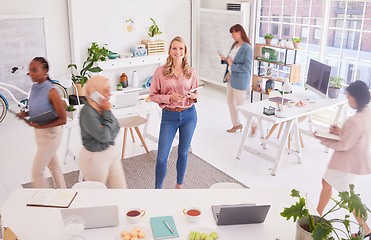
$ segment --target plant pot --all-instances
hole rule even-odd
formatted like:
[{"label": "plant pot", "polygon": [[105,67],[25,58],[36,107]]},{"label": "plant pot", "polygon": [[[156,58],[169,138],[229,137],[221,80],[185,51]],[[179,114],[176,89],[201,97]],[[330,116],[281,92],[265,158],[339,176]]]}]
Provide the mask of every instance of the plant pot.
[{"label": "plant pot", "polygon": [[300,48],[300,42],[293,42],[294,49],[295,48]]},{"label": "plant pot", "polygon": [[293,45],[289,42],[285,41],[284,43],[284,47],[287,48],[291,48],[292,46]]},{"label": "plant pot", "polygon": [[[308,219],[306,218],[304,218],[299,221],[299,219],[296,223],[296,235],[295,240],[313,240],[312,236],[312,233],[308,232]],[[313,216],[315,224],[316,223],[317,223],[320,218],[319,216]],[[322,219],[321,222],[322,223],[327,221],[326,219]]]},{"label": "plant pot", "polygon": [[265,39],[266,43],[267,44],[271,44],[272,40],[272,39],[267,38]]},{"label": "plant pot", "polygon": [[149,37],[149,41],[153,42],[156,41],[156,37]]},{"label": "plant pot", "polygon": [[[76,83],[75,86],[76,84],[75,94],[77,95],[78,92],[78,96],[85,96],[85,95],[82,88],[80,83]],[[76,94],[76,90],[77,88],[77,92]]]},{"label": "plant pot", "polygon": [[329,87],[328,90],[328,97],[331,98],[337,98],[340,92],[340,88]]},{"label": "plant pot", "polygon": [[66,111],[66,116],[71,119],[75,119],[74,118],[77,113],[76,109],[75,111]]}]

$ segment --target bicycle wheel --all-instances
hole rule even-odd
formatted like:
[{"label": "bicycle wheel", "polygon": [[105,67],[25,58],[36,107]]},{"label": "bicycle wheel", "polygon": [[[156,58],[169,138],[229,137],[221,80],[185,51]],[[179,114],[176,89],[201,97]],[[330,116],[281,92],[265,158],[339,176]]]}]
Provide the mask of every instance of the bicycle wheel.
[{"label": "bicycle wheel", "polygon": [[3,121],[7,113],[7,106],[5,101],[3,97],[1,95],[0,97],[0,124]]},{"label": "bicycle wheel", "polygon": [[66,89],[60,84],[56,82],[53,82],[54,87],[57,91],[61,98],[64,98],[68,100],[68,94]]}]

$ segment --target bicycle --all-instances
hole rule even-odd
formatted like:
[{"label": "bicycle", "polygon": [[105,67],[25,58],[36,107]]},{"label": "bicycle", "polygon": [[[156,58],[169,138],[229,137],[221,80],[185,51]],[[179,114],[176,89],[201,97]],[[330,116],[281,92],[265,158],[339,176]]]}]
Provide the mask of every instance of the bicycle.
[{"label": "bicycle", "polygon": [[[21,89],[11,84],[0,82],[0,89],[6,91],[17,104],[21,111],[26,111],[28,108],[28,103],[29,93],[28,93]],[[0,93],[0,123],[4,120],[6,115],[8,111],[16,113],[9,109],[9,104],[5,96]],[[55,88],[62,99],[68,99],[68,96],[67,89],[60,84],[59,81],[55,80],[51,80]],[[12,89],[17,91],[27,96],[27,98],[20,100],[16,99],[12,92],[8,89]],[[23,67],[18,67],[16,66],[12,68],[11,73],[13,74],[17,71],[21,69],[23,69]]]}]

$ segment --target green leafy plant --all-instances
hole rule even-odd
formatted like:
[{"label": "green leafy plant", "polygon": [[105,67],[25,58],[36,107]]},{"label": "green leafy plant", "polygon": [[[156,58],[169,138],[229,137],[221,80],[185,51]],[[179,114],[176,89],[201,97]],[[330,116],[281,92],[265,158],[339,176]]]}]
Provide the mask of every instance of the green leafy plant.
[{"label": "green leafy plant", "polygon": [[[88,47],[88,56],[78,74],[72,74],[72,81],[76,83],[80,83],[82,87],[84,87],[83,86],[90,76],[89,72],[92,73],[97,73],[103,71],[100,67],[95,67],[93,66],[95,62],[101,61],[105,61],[108,53],[113,53],[107,49],[107,44],[105,44],[101,47],[95,42],[94,41],[89,49]],[[67,68],[73,68],[77,71],[77,65],[75,64],[69,64]]]},{"label": "green leafy plant", "polygon": [[292,40],[294,43],[298,43],[302,42],[302,38],[300,37],[293,37]]},{"label": "green leafy plant", "polygon": [[75,111],[76,109],[73,105],[69,105],[65,107],[66,109],[66,111],[71,112]]},{"label": "green leafy plant", "polygon": [[[354,185],[352,184],[348,186],[350,186],[350,192],[345,191],[339,193],[340,201],[331,198],[336,204],[316,222],[314,220],[313,215],[310,214],[307,207],[306,200],[300,196],[300,192],[294,189],[291,192],[291,196],[299,198],[298,202],[290,207],[283,209],[285,210],[279,214],[287,219],[288,221],[291,217],[295,223],[297,219],[300,220],[307,217],[309,225],[309,232],[313,234],[311,235],[314,240],[320,240],[325,239],[332,240],[336,239],[329,234],[332,233],[339,239],[346,240],[346,239],[353,240],[360,240],[364,238],[361,236],[353,237],[350,229],[350,225],[351,221],[349,220],[350,216],[349,213],[345,215],[344,219],[334,219],[326,220],[325,218],[328,214],[332,213],[341,209],[346,209],[350,213],[354,213],[366,222],[368,217],[367,212],[370,212],[366,205],[363,204],[360,198],[359,194],[354,193]],[[345,231],[338,228],[333,227],[333,223],[340,223],[344,225]],[[337,231],[343,232],[348,238],[340,238]],[[359,228],[360,232],[363,233],[363,225],[360,225]],[[358,224],[353,221],[352,223]]]},{"label": "green leafy plant", "polygon": [[273,39],[274,37],[271,33],[267,33],[266,35],[265,33],[264,39]]},{"label": "green leafy plant", "polygon": [[149,29],[148,35],[151,37],[154,37],[156,35],[161,35],[162,33],[159,29],[159,28],[154,19],[152,18],[149,19],[152,21],[153,25],[150,26]]},{"label": "green leafy plant", "polygon": [[342,83],[344,80],[344,79],[338,76],[330,76],[329,83],[330,83],[330,87],[335,88],[340,88],[338,89],[342,88]]}]

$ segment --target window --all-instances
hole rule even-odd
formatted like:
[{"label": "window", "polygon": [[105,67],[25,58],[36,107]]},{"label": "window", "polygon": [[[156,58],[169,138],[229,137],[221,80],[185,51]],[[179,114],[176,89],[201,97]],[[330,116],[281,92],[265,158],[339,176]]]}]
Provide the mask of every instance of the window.
[{"label": "window", "polygon": [[[290,39],[294,36],[300,36],[304,39],[301,47],[303,51],[298,52],[297,61],[302,66],[301,71],[302,80],[306,76],[308,65],[311,58],[328,63],[332,68],[331,75],[337,75],[345,79],[347,83],[357,80],[363,80],[371,89],[371,41],[368,40],[371,38],[371,0],[358,1],[356,0],[328,0],[324,1],[314,0],[261,0],[261,15],[259,19],[260,26],[264,26],[264,19],[268,19],[272,18],[271,30],[278,34],[275,38]],[[321,31],[325,25],[327,31]]]}]

